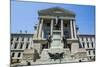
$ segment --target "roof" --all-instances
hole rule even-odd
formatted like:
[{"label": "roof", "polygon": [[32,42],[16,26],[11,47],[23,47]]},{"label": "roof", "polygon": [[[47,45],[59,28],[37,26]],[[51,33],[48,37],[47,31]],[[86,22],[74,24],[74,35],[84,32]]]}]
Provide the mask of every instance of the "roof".
[{"label": "roof", "polygon": [[42,10],[39,10],[38,13],[40,16],[49,16],[47,15],[52,16],[66,16],[75,17],[75,13],[69,10],[67,10],[63,8],[58,7],[55,7],[46,9]]},{"label": "roof", "polygon": [[[30,36],[30,37],[34,35],[33,33],[11,33],[11,36]],[[95,34],[79,34],[79,37],[95,37]]]},{"label": "roof", "polygon": [[11,33],[11,36],[17,36],[26,37],[27,36],[31,37],[35,34],[29,33]]},{"label": "roof", "polygon": [[79,37],[95,37],[95,34],[79,34]]}]

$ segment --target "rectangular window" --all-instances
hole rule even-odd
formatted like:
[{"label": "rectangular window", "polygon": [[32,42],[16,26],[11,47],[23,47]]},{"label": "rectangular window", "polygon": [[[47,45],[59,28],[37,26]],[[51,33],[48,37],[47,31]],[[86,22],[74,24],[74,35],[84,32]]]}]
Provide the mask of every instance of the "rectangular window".
[{"label": "rectangular window", "polygon": [[89,56],[91,54],[89,50],[88,53],[89,51]]},{"label": "rectangular window", "polygon": [[42,49],[48,49],[49,45],[50,44],[42,44]]},{"label": "rectangular window", "polygon": [[15,53],[12,53],[12,57],[14,57]]},{"label": "rectangular window", "polygon": [[26,49],[28,49],[29,43],[26,44]]},{"label": "rectangular window", "polygon": [[13,41],[13,38],[11,38],[11,41]]},{"label": "rectangular window", "polygon": [[88,37],[86,37],[86,41],[88,41]]},{"label": "rectangular window", "polygon": [[14,49],[16,49],[18,44],[19,43],[15,43]]},{"label": "rectangular window", "polygon": [[95,55],[95,50],[93,50],[93,54]]},{"label": "rectangular window", "polygon": [[93,42],[91,42],[92,47],[93,49]]},{"label": "rectangular window", "polygon": [[23,43],[20,44],[20,49],[22,49],[23,45]]},{"label": "rectangular window", "polygon": [[21,53],[18,53],[18,57],[20,57]]},{"label": "rectangular window", "polygon": [[83,41],[83,48],[85,48],[85,43]]},{"label": "rectangular window", "polygon": [[68,38],[69,32],[68,31],[64,31],[65,38]]},{"label": "rectangular window", "polygon": [[47,23],[48,28],[50,25],[50,23]]},{"label": "rectangular window", "polygon": [[91,60],[91,55],[90,58]]},{"label": "rectangular window", "polygon": [[24,37],[22,37],[22,41],[24,41]]},{"label": "rectangular window", "polygon": [[64,27],[67,27],[67,23],[64,23]]},{"label": "rectangular window", "polygon": [[17,41],[20,39],[17,37],[16,40]]},{"label": "rectangular window", "polygon": [[87,42],[87,46],[89,49],[89,42]]}]

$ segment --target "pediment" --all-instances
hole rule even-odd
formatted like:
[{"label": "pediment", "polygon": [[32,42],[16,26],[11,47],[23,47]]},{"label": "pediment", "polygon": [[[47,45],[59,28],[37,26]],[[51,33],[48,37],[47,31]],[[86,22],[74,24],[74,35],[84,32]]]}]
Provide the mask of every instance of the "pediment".
[{"label": "pediment", "polygon": [[42,10],[41,10],[38,12],[40,16],[46,16],[44,15],[55,16],[75,16],[75,13],[71,11],[67,10],[63,8],[57,7],[53,7],[55,8],[50,8]]}]

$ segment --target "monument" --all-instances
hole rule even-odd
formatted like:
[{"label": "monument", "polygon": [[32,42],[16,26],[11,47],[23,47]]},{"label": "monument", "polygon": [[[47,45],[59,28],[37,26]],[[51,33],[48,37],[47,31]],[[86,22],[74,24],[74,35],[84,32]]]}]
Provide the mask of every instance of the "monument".
[{"label": "monument", "polygon": [[[59,7],[55,7],[51,8],[45,9],[38,11],[39,18],[38,16],[39,22],[35,27],[35,33],[33,37],[32,49],[28,50],[27,49],[25,50],[23,55],[24,61],[27,60],[26,62],[27,62],[34,65],[35,64],[46,64],[57,63],[61,63],[76,62],[87,61],[86,52],[87,51],[83,48],[79,48],[79,41],[77,32],[78,32],[76,25],[75,13],[69,10],[64,9]],[[26,56],[29,56],[30,54],[31,59],[25,59]],[[22,61],[21,65],[22,64],[23,65],[26,63]],[[31,52],[28,52],[29,51]],[[39,58],[36,58],[37,57]]]}]

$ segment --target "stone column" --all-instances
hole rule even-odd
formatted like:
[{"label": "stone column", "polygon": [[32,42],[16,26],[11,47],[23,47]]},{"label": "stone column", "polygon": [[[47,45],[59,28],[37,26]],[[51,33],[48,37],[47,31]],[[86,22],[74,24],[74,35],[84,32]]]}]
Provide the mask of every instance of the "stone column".
[{"label": "stone column", "polygon": [[53,31],[53,19],[51,19],[51,33],[50,33],[52,37]]},{"label": "stone column", "polygon": [[76,34],[77,35],[76,33],[76,29],[75,20],[73,20],[74,31],[74,35],[76,39],[77,38]]},{"label": "stone column", "polygon": [[61,37],[63,37],[63,20],[61,18]]},{"label": "stone column", "polygon": [[36,38],[38,38],[39,26],[39,24],[37,24],[36,34]]},{"label": "stone column", "polygon": [[43,23],[43,19],[40,19],[39,31],[38,37],[40,38],[38,39],[42,38],[41,33],[42,35],[42,29]]},{"label": "stone column", "polygon": [[72,40],[73,38],[73,28],[72,25],[73,27],[72,23],[73,23],[71,19],[70,21],[70,25],[71,35]]},{"label": "stone column", "polygon": [[42,31],[42,40],[44,37],[44,31]]}]

